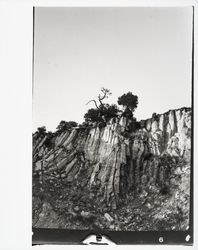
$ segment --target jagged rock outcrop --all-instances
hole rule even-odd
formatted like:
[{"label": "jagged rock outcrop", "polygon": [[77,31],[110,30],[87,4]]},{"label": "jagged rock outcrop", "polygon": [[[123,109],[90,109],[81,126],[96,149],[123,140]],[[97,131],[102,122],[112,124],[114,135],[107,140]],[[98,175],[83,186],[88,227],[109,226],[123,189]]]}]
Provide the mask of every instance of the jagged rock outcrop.
[{"label": "jagged rock outcrop", "polygon": [[[50,148],[45,146],[46,137],[42,138],[33,139],[33,179],[38,178],[41,187],[45,181],[54,184],[58,179],[60,183],[69,184],[73,185],[74,193],[77,189],[92,195],[92,199],[96,200],[98,204],[104,204],[112,209],[116,209],[119,205],[121,200],[131,192],[134,196],[154,190],[156,193],[160,190],[162,193],[167,191],[173,182],[180,189],[184,185],[182,181],[175,183],[175,176],[182,161],[186,168],[190,169],[191,149],[191,108],[183,108],[176,110],[171,110],[163,114],[155,115],[151,118],[140,122],[140,128],[136,130],[133,129],[133,125],[131,120],[125,117],[111,119],[106,125],[101,127],[97,124],[87,127],[78,127],[64,132],[53,139],[53,146]],[[189,195],[189,170],[188,175],[183,177],[185,181],[184,193]]]}]

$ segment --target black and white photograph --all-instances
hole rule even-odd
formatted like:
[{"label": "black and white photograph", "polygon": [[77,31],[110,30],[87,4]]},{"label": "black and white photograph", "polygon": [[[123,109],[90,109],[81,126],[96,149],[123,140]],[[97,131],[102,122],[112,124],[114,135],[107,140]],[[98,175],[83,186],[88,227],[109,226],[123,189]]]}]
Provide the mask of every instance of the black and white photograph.
[{"label": "black and white photograph", "polygon": [[32,228],[44,229],[90,230],[131,232],[156,231],[188,231],[191,226],[192,200],[192,121],[193,117],[192,102],[193,85],[192,80],[192,47],[193,11],[192,7],[34,7],[33,76],[32,185]]}]

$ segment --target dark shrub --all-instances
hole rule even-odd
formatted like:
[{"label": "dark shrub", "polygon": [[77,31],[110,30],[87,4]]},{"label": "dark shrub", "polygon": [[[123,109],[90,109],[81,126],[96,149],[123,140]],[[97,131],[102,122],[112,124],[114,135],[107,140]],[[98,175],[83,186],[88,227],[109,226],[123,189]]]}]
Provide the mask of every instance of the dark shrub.
[{"label": "dark shrub", "polygon": [[85,115],[84,114],[85,122],[106,122],[110,120],[112,118],[114,118],[118,116],[118,109],[116,105],[112,105],[104,104],[106,105],[102,105],[98,108],[95,108],[89,109]]},{"label": "dark shrub", "polygon": [[138,103],[138,98],[137,96],[132,94],[132,92],[128,92],[127,94],[124,94],[118,98],[118,104],[124,106],[129,110],[126,111],[131,111],[129,112],[133,113],[137,107]]},{"label": "dark shrub", "polygon": [[44,140],[44,145],[49,149],[53,148],[54,146],[54,142],[55,134],[51,132],[49,132],[45,135],[47,135],[45,142]]},{"label": "dark shrub", "polygon": [[59,124],[57,128],[56,127],[57,131],[55,131],[59,134],[65,131],[70,130],[75,127],[77,127],[78,124],[76,122],[72,121],[67,122],[62,120]]},{"label": "dark shrub", "polygon": [[47,133],[46,131],[46,127],[44,126],[40,127],[38,127],[36,132],[34,133],[35,139],[42,138],[44,138]]},{"label": "dark shrub", "polygon": [[99,122],[103,120],[100,113],[100,110],[96,108],[94,109],[95,108],[91,108],[91,110],[90,108],[84,116],[85,122]]},{"label": "dark shrub", "polygon": [[152,119],[156,121],[159,121],[159,115],[155,113],[152,114]]}]

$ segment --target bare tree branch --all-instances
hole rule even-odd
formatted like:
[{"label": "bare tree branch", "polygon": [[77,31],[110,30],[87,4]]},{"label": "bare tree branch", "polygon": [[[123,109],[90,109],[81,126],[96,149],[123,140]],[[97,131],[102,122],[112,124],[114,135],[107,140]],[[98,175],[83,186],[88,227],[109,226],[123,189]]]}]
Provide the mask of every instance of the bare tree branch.
[{"label": "bare tree branch", "polygon": [[[99,103],[102,108],[104,107],[104,103],[101,101],[105,99],[105,98],[109,98],[107,97],[112,94],[109,89],[107,89],[103,87],[101,89],[102,94],[99,94],[97,98],[98,98]],[[86,102],[86,105],[90,103],[90,102],[94,102],[95,105],[97,109],[99,109],[99,105],[98,105],[96,100],[92,99],[94,100],[90,100],[87,104]]]},{"label": "bare tree branch", "polygon": [[105,89],[104,86],[101,90],[101,91],[103,94],[103,95],[102,97],[100,93],[98,96],[98,99],[101,105],[105,105],[102,103],[102,99],[103,101],[104,99],[109,97],[108,96],[112,94],[109,89]]},{"label": "bare tree branch", "polygon": [[86,104],[87,106],[90,102],[94,102],[95,105],[98,110],[99,108],[96,101],[95,100],[91,100],[87,103]]}]

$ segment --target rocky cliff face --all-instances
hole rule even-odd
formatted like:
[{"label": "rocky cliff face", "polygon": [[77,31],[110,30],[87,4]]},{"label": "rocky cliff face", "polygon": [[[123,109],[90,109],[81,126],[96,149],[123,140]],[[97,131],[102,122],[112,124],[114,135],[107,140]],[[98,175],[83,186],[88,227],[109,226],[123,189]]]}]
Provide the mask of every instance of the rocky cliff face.
[{"label": "rocky cliff face", "polygon": [[[178,229],[186,229],[188,225],[190,182],[191,136],[191,108],[184,108],[176,110],[171,110],[163,114],[155,115],[151,118],[140,122],[139,129],[134,129],[131,120],[123,117],[110,120],[103,128],[96,123],[88,127],[79,127],[66,131],[54,138],[53,145],[50,149],[44,145],[46,138],[41,138],[33,139],[33,189],[36,190],[33,194],[34,198],[37,202],[33,202],[33,225],[39,227],[58,227],[51,222],[45,220],[45,214],[46,206],[54,211],[53,204],[53,192],[50,194],[50,189],[56,188],[57,203],[65,204],[63,211],[67,210],[72,218],[79,215],[85,219],[82,214],[86,213],[87,203],[91,204],[93,212],[88,211],[89,215],[87,214],[89,220],[98,221],[94,216],[94,204],[98,204],[100,208],[98,213],[103,214],[108,211],[117,211],[122,214],[122,205],[130,201],[131,206],[129,209],[129,215],[134,204],[139,204],[143,207],[156,210],[156,206],[161,207],[152,217],[159,221],[163,220],[163,216],[168,213],[177,214],[182,213],[183,218]],[[148,230],[143,226],[138,226],[135,224],[130,227],[123,224],[124,230]],[[107,228],[118,230],[123,229],[118,218],[114,218],[113,221],[117,221],[113,227],[107,226]],[[65,229],[67,222],[61,222],[57,226]],[[169,226],[177,228],[171,220],[166,229],[170,229]],[[59,206],[58,215],[60,210],[60,206],[56,204],[55,207]],[[158,200],[160,204],[155,204]],[[46,198],[46,192],[49,194]]]}]

